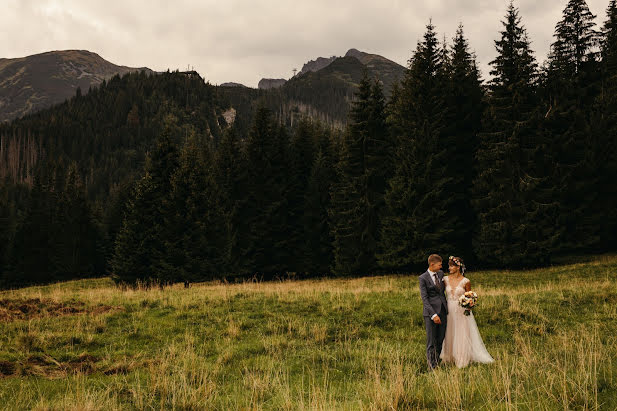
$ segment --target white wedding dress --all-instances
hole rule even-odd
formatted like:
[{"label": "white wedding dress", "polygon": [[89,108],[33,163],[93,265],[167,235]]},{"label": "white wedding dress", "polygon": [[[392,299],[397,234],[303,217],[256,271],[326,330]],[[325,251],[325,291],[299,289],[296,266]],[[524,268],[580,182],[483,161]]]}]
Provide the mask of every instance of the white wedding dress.
[{"label": "white wedding dress", "polygon": [[459,297],[465,293],[465,284],[470,280],[464,277],[453,290],[450,285],[448,275],[444,279],[446,287],[446,292],[448,308],[447,323],[446,332],[442,347],[440,357],[444,362],[453,363],[460,368],[464,367],[472,362],[487,363],[491,363],[495,361],[488,352],[485,347],[481,337],[472,312],[469,316],[464,316],[464,310],[459,304]]}]

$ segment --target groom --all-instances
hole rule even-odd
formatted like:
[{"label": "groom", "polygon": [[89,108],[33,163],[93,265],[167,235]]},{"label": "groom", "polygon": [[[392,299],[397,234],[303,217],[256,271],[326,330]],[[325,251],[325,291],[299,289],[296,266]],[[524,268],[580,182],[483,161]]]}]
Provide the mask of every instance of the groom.
[{"label": "groom", "polygon": [[438,364],[447,325],[447,303],[445,295],[444,274],[442,270],[442,258],[436,254],[431,254],[428,259],[429,269],[419,277],[420,293],[423,304],[423,315],[425,323],[427,336],[427,358],[429,369],[435,368]]}]

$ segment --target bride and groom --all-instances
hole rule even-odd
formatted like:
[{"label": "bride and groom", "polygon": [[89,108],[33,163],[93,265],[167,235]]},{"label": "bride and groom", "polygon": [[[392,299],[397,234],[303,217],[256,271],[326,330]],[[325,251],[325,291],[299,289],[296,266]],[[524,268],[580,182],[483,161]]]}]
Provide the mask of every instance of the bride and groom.
[{"label": "bride and groom", "polygon": [[429,269],[419,277],[420,293],[423,303],[423,315],[425,323],[427,336],[427,347],[426,352],[429,369],[434,369],[440,362],[453,363],[459,368],[467,366],[470,362],[490,363],[494,361],[486,349],[482,340],[472,313],[465,314],[465,309],[459,305],[459,298],[467,291],[471,291],[470,279],[464,277],[465,267],[462,259],[458,257],[449,257],[449,275],[445,278],[442,269],[442,258],[438,255],[434,254],[428,257]]}]

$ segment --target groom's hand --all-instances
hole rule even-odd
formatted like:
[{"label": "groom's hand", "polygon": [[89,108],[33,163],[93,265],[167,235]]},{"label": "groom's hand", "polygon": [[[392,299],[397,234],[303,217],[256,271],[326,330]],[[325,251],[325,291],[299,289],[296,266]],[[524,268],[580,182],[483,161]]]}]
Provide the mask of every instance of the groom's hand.
[{"label": "groom's hand", "polygon": [[434,323],[438,324],[439,326],[441,323],[441,321],[439,316],[438,315],[433,318]]}]

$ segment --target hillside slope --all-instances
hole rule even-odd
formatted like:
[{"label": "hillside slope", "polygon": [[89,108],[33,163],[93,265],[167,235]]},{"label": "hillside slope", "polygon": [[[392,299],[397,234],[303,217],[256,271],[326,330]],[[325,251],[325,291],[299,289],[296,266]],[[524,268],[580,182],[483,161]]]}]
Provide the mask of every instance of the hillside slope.
[{"label": "hillside slope", "polygon": [[0,122],[17,118],[61,102],[75,95],[77,88],[81,89],[82,93],[86,93],[91,86],[95,86],[117,74],[122,75],[132,71],[143,71],[152,72],[147,68],[134,68],[116,65],[107,61],[97,54],[84,50],[67,50],[65,51],[53,51],[20,58],[0,58]]}]

